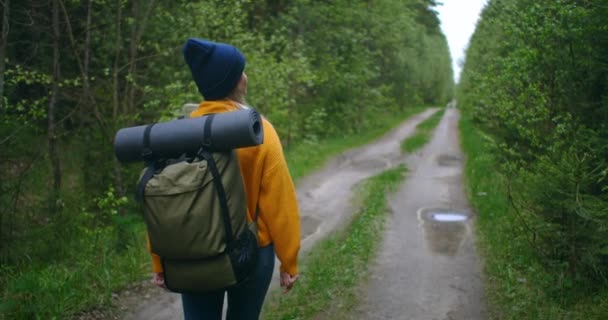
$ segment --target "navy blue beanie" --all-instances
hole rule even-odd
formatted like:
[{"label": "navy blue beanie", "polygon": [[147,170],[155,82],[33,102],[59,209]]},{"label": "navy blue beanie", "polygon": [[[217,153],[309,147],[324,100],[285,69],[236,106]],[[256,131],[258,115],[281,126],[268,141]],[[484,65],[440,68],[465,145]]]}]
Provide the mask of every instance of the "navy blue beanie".
[{"label": "navy blue beanie", "polygon": [[227,44],[213,42],[202,39],[191,38],[186,41],[183,47],[183,53],[185,61],[189,66],[194,80],[200,92],[206,100],[215,100],[226,98],[231,91],[235,88],[241,76],[245,66],[245,58],[241,52],[236,48]]}]

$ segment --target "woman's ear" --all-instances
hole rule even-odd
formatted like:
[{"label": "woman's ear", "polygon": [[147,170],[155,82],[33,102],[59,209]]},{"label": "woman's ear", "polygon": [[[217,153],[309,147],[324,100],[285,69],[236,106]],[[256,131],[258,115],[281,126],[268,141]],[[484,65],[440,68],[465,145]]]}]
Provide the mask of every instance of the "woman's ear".
[{"label": "woman's ear", "polygon": [[247,92],[247,88],[248,80],[247,75],[243,72],[236,85],[232,92],[230,93],[228,97],[233,100],[239,102],[243,104],[246,104],[246,99],[245,99]]},{"label": "woman's ear", "polygon": [[238,85],[240,90],[245,94],[247,93],[248,78],[245,72],[243,72],[239,81]]}]

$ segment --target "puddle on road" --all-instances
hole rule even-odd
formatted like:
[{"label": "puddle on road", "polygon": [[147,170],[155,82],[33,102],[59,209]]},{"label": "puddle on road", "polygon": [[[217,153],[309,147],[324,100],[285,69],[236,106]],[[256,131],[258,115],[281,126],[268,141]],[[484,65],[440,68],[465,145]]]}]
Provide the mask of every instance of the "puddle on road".
[{"label": "puddle on road", "polygon": [[460,165],[462,161],[462,157],[458,155],[452,154],[440,154],[437,158],[436,160],[439,166],[445,166],[447,167],[456,166]]},{"label": "puddle on road", "polygon": [[429,247],[433,252],[442,255],[452,257],[457,255],[461,244],[466,237],[468,232],[468,226],[467,222],[471,216],[466,211],[462,211],[434,208],[421,208],[418,213],[418,218],[420,222],[420,227],[422,227]]},{"label": "puddle on road", "polygon": [[300,217],[301,229],[301,239],[304,239],[312,234],[316,232],[320,224],[320,220],[316,218],[308,216],[302,216]]},{"label": "puddle on road", "polygon": [[465,221],[469,218],[465,215],[460,213],[450,212],[441,212],[437,213],[434,213],[430,214],[430,218],[435,221],[442,222],[456,222]]},{"label": "puddle on road", "polygon": [[391,166],[391,162],[388,156],[381,156],[381,157],[370,159],[352,159],[351,165],[355,168],[359,170],[369,170],[387,168]]}]

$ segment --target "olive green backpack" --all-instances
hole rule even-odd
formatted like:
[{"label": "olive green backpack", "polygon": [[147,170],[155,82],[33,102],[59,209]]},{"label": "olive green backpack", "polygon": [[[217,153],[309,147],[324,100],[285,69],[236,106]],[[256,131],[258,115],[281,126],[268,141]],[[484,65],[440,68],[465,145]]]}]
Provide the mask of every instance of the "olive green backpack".
[{"label": "olive green backpack", "polygon": [[[244,282],[254,273],[258,254],[256,226],[258,211],[253,222],[247,222],[246,196],[237,156],[234,150],[223,152],[211,152],[203,148],[194,156],[185,155],[178,159],[159,161],[148,160],[137,187],[136,197],[141,201],[152,252],[160,256],[165,278],[165,284],[169,290],[182,293],[200,293],[211,292],[236,286]],[[144,149],[149,147],[149,127],[144,136]]]}]

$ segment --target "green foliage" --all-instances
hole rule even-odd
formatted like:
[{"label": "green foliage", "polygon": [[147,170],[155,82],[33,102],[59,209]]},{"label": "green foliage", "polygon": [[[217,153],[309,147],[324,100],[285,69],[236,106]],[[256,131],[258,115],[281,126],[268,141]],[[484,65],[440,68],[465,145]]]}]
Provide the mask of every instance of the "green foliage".
[{"label": "green foliage", "polygon": [[[28,124],[33,121],[46,118],[46,111],[47,95],[38,96],[26,95],[10,104],[5,100],[0,110],[2,114],[11,115],[11,117],[2,117],[2,127],[12,126],[16,125],[8,122],[17,120],[21,123]],[[20,87],[27,86],[27,87],[46,86],[51,85],[51,78],[47,74],[34,70],[28,69],[18,64],[5,71],[5,86],[4,90],[9,94],[20,89]]]},{"label": "green foliage", "polygon": [[[608,89],[605,85],[608,73],[606,58],[608,24],[605,19],[608,9],[605,1],[569,1],[493,0],[486,6],[470,44],[458,91],[459,105],[492,140],[495,165],[505,176],[503,192],[509,195],[510,215],[514,215],[529,242],[523,242],[538,260],[532,264],[537,264],[550,279],[539,285],[543,297],[571,302],[577,299],[585,300],[595,290],[599,290],[608,283],[608,210],[608,192],[606,176],[608,165]],[[494,269],[490,274],[501,273]],[[529,269],[526,273],[538,272]]]},{"label": "green foliage", "polygon": [[553,260],[557,264],[562,264],[566,274],[579,280],[589,279],[598,280],[604,283],[608,282],[608,268],[606,259],[608,255],[608,242],[605,238],[608,230],[608,196],[596,194],[598,181],[603,180],[600,169],[590,154],[580,154],[576,147],[571,147],[557,154],[548,154],[537,160],[532,169],[520,173],[521,186],[535,190],[520,201],[532,207],[538,221],[537,232],[539,245],[543,253]]},{"label": "green foliage", "polygon": [[[495,141],[475,127],[470,116],[463,116],[460,125],[462,146],[467,156],[466,169],[466,182],[469,199],[478,214],[477,231],[479,246],[483,253],[486,295],[489,303],[490,319],[604,319],[608,308],[608,292],[589,286],[581,286],[561,272],[550,269],[538,258],[539,243],[530,235],[529,231],[522,223],[522,218],[511,204],[508,195],[508,178],[496,169],[497,154],[494,150]],[[548,190],[547,196],[551,196],[554,188],[551,184],[544,184],[543,188]],[[562,232],[553,237],[569,235]],[[554,239],[558,245],[561,240]]]},{"label": "green foliage", "polygon": [[[43,279],[55,273],[61,278],[74,268],[98,258],[96,251],[110,257],[123,257],[137,242],[131,229],[138,224],[137,206],[128,195],[134,191],[140,166],[123,167],[113,158],[113,137],[119,128],[175,118],[184,103],[202,100],[181,55],[181,46],[188,37],[198,37],[237,45],[247,58],[246,71],[249,77],[248,101],[274,123],[288,152],[326,145],[325,141],[345,140],[353,145],[383,132],[387,123],[418,109],[419,105],[442,104],[451,98],[453,85],[447,44],[439,29],[433,1],[419,0],[370,2],[366,1],[317,1],[313,0],[271,1],[232,0],[190,1],[129,0],[125,1],[54,1],[11,1],[7,24],[9,28],[6,45],[0,109],[0,198],[0,268],[8,271],[12,278],[0,280],[2,294],[18,305],[10,314],[20,314],[20,304],[38,301],[38,291],[28,294],[13,282]],[[68,314],[85,304],[70,305],[71,301],[45,315]],[[313,153],[294,152],[306,160]],[[345,145],[325,148],[336,153]],[[59,38],[53,38],[54,27],[59,28]],[[66,290],[62,289],[48,289],[60,295]],[[58,22],[51,15],[55,9],[58,14]]]},{"label": "green foliage", "polygon": [[406,171],[405,167],[401,166],[394,169],[388,170],[366,181],[359,191],[363,201],[358,211],[349,226],[319,243],[311,250],[311,254],[303,259],[301,277],[297,285],[290,294],[277,297],[264,307],[264,319],[317,319],[316,314],[323,313],[329,318],[344,317],[356,304],[356,294],[355,290],[366,277],[368,267],[381,240],[385,224],[386,212],[386,195],[394,190],[404,178]]}]

